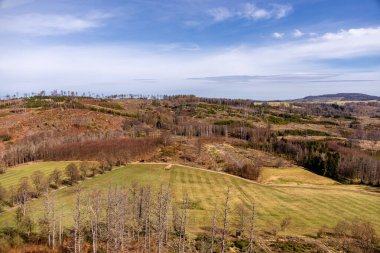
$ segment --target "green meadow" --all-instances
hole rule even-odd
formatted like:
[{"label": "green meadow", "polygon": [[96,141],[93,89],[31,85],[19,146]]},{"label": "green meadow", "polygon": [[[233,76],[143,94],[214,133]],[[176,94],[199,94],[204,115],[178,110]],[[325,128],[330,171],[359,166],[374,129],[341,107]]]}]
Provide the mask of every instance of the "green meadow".
[{"label": "green meadow", "polygon": [[[281,184],[271,183],[262,184],[220,173],[177,165],[169,166],[165,164],[131,164],[80,182],[85,194],[94,189],[102,189],[106,192],[110,187],[121,186],[129,186],[133,184],[159,186],[163,184],[170,187],[172,196],[172,202],[180,203],[185,192],[189,195],[190,202],[189,231],[195,233],[204,231],[210,224],[212,210],[216,207],[221,216],[223,202],[226,189],[230,185],[231,193],[231,226],[237,216],[234,208],[242,204],[246,205],[255,204],[257,228],[262,231],[278,227],[283,219],[289,217],[291,221],[286,233],[299,235],[314,234],[324,225],[332,227],[340,220],[365,219],[371,221],[378,233],[380,232],[380,193],[376,192],[375,188],[335,184],[328,181],[326,184],[318,184],[313,181],[308,183],[306,176],[300,177],[306,184],[285,184],[280,180]],[[15,167],[0,176],[0,183],[4,186],[17,185],[18,180],[22,177],[30,175],[36,170],[40,170],[48,174],[56,168],[63,169],[69,162],[41,162]],[[73,187],[65,187],[54,192],[59,208],[63,210],[66,225],[72,223],[72,217],[71,213],[74,209],[75,195]],[[36,219],[42,213],[43,199],[34,199],[29,205]],[[0,215],[0,225],[13,224],[15,213],[14,208]],[[276,175],[276,170],[266,171]]]}]

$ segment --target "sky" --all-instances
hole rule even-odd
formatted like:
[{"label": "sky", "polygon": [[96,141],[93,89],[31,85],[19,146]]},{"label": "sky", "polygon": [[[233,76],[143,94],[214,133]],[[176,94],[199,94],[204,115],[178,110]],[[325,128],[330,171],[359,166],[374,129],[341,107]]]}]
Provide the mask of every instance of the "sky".
[{"label": "sky", "polygon": [[41,91],[64,90],[83,92],[93,92],[106,95],[113,94],[193,94],[199,96],[266,100],[299,98],[304,96],[343,92],[357,92],[380,96],[380,0],[72,0],[0,0],[0,96],[17,93],[21,94]]}]

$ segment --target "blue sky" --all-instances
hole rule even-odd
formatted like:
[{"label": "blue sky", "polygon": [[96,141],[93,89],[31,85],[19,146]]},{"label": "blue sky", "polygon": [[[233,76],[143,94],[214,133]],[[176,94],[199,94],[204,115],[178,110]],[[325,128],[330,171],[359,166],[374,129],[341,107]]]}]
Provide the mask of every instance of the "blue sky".
[{"label": "blue sky", "polygon": [[93,91],[98,93],[189,94],[211,97],[228,97],[258,99],[286,99],[318,94],[342,92],[358,92],[380,95],[380,0],[275,0],[271,1],[237,0],[74,0],[61,1],[40,0],[0,0],[0,95],[17,92],[21,93],[43,90],[73,90],[81,92]]}]

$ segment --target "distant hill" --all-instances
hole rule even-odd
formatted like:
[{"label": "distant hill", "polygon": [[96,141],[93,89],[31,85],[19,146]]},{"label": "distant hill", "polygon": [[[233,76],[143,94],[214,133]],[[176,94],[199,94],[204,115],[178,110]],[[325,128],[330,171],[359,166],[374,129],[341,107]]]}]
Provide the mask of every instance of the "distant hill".
[{"label": "distant hill", "polygon": [[380,97],[365,94],[357,93],[339,93],[335,94],[329,94],[314,96],[308,96],[301,99],[297,99],[292,101],[299,102],[322,102],[343,101],[365,101],[376,100],[380,100]]}]

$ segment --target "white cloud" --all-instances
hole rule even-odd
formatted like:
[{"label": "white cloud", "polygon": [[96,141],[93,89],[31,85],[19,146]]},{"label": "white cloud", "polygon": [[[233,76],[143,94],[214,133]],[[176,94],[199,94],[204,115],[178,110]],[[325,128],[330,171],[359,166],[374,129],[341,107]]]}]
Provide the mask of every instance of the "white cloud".
[{"label": "white cloud", "polygon": [[233,12],[232,14],[228,9],[223,7],[218,7],[220,8],[215,8],[208,11],[209,15],[211,15],[216,23],[217,22],[223,21],[233,16]]},{"label": "white cloud", "polygon": [[[252,93],[252,87],[262,85],[263,90],[268,90],[272,85],[278,87],[282,85],[289,91],[295,85],[300,85],[306,82],[304,77],[313,78],[323,78],[326,83],[334,81],[339,84],[339,80],[346,80],[341,85],[355,84],[359,88],[365,87],[352,80],[379,80],[380,69],[369,69],[365,72],[355,69],[333,68],[329,65],[324,65],[323,59],[349,59],[354,57],[373,56],[380,56],[380,27],[344,30],[334,33],[328,33],[318,37],[258,47],[246,45],[215,49],[206,49],[199,48],[195,51],[187,51],[186,47],[192,47],[192,45],[169,45],[167,50],[161,46],[143,45],[92,45],[56,47],[48,46],[34,47],[29,45],[25,48],[13,46],[0,45],[0,94],[11,88],[22,92],[26,88],[31,87],[35,90],[42,86],[46,89],[60,89],[66,87],[74,89],[91,89],[91,84],[105,84],[92,89],[104,90],[108,92],[112,89],[118,92],[125,92],[132,91],[150,94],[155,93],[193,93],[198,89],[206,92],[207,86],[202,85],[202,80],[186,80],[190,78],[214,77],[223,76],[241,76],[237,79],[249,79],[243,87],[229,89],[227,85],[231,80],[218,80],[219,86],[214,86],[210,93],[196,93],[210,96],[216,90],[226,95],[247,96]],[[367,82],[366,87],[379,91],[378,82]],[[138,79],[156,79],[156,82],[139,82]],[[259,76],[260,78],[247,78],[243,76]],[[319,87],[320,83],[308,83]],[[333,87],[330,83],[327,87]]]},{"label": "white cloud", "polygon": [[293,11],[293,7],[290,5],[288,4],[284,5],[277,4],[273,5],[273,9],[271,10],[272,16],[274,16],[278,19],[283,18],[287,16]]},{"label": "white cloud", "polygon": [[255,4],[251,3],[246,3],[239,8],[235,9],[228,9],[224,7],[215,8],[208,11],[208,14],[213,18],[215,22],[220,22],[232,18],[241,18],[258,21],[256,20],[276,19],[280,19],[285,17],[289,15],[293,9],[291,5],[287,5],[273,4],[266,8],[259,7]]},{"label": "white cloud", "polygon": [[299,30],[300,29],[296,29],[294,30],[292,35],[294,36],[292,37],[299,38],[301,37],[304,36],[304,33]]},{"label": "white cloud", "polygon": [[260,8],[259,8],[255,5],[251,3],[248,3],[244,5],[243,10],[242,10],[240,15],[246,18],[257,20],[262,19],[268,19],[272,17],[271,12],[272,11]]},{"label": "white cloud", "polygon": [[274,32],[272,35],[273,38],[279,39],[283,38],[284,34],[285,33]]},{"label": "white cloud", "polygon": [[0,33],[16,33],[39,36],[58,35],[81,32],[93,28],[102,26],[104,19],[111,17],[111,14],[100,12],[94,12],[83,16],[50,14],[37,14],[39,13],[32,14],[10,15],[3,15],[0,19],[1,26],[0,27]]}]

